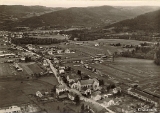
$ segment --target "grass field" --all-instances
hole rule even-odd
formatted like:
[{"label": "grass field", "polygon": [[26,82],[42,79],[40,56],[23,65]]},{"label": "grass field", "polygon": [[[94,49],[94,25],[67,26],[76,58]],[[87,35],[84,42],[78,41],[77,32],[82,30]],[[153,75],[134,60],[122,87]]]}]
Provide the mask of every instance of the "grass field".
[{"label": "grass field", "polygon": [[134,59],[132,58],[119,58],[121,59],[117,59],[116,64],[117,64],[116,66],[120,68],[118,69],[121,69],[123,65],[123,70],[125,70],[125,71],[134,73],[134,75],[132,74],[133,75],[135,79],[133,80],[138,80],[139,82],[140,87],[145,90],[152,93],[156,94],[160,96],[160,86],[158,85],[160,82],[160,67],[154,64],[153,60]]},{"label": "grass field", "polygon": [[[4,63],[0,63],[0,77],[5,76],[13,76],[13,72],[12,74],[13,71],[11,71],[11,67],[10,64]],[[13,70],[13,69],[12,68],[12,70]]]},{"label": "grass field", "polygon": [[31,75],[35,73],[37,73],[37,74],[41,72],[43,72],[43,71],[36,63],[32,62],[33,63],[20,63],[20,66],[23,68],[24,72],[25,73],[29,75]]},{"label": "grass field", "polygon": [[51,77],[45,77],[38,79],[40,80],[53,85],[58,85],[59,84],[57,80],[54,76],[49,76]]},{"label": "grass field", "polygon": [[28,98],[29,94],[34,94],[35,96],[36,91],[46,91],[54,87],[53,86],[53,85],[48,84],[44,82],[38,81],[23,81],[23,83],[20,82],[22,81],[2,81],[4,82],[0,82],[0,106],[7,106],[14,105],[19,104],[17,105],[33,102]]},{"label": "grass field", "polygon": [[[111,46],[109,45],[111,42],[115,42],[115,44],[117,40],[109,41],[109,43],[106,39],[105,41],[101,40],[97,40],[95,41],[84,41],[83,45],[77,45],[75,44],[79,41],[74,42],[70,42],[72,43],[68,45],[58,45],[62,48],[72,48],[72,49],[82,53],[85,55],[92,56],[94,56],[98,54],[102,54],[111,55],[116,52],[118,53],[121,52],[128,50],[126,48],[120,47]],[[138,44],[141,42],[139,41],[135,41],[135,42],[133,41],[134,44]],[[94,44],[98,43],[99,42],[100,42],[100,46],[96,46],[96,48]],[[130,41],[126,40],[121,42],[126,42],[124,43],[129,44],[128,42]]]},{"label": "grass field", "polygon": [[128,44],[137,45],[144,42],[144,41],[131,40],[119,39],[100,39],[94,42],[96,42],[107,43],[105,44],[115,43]]},{"label": "grass field", "polygon": [[117,58],[114,63],[109,63],[95,64],[91,64],[93,65],[91,66],[96,68],[105,74],[107,74],[115,79],[117,79],[121,81],[119,82],[124,82],[130,84],[137,82],[138,82],[139,86],[143,89],[152,93],[154,93],[158,95],[160,94],[160,88],[158,84],[160,83],[160,67],[154,64],[153,61],[153,60],[133,59],[135,58]]},{"label": "grass field", "polygon": [[15,104],[19,104],[26,103],[30,102],[30,101],[26,95],[20,90],[21,86],[20,81],[19,83],[17,82],[13,82],[9,81],[7,82],[0,82],[0,88],[1,86],[0,91],[0,106],[6,106]]}]

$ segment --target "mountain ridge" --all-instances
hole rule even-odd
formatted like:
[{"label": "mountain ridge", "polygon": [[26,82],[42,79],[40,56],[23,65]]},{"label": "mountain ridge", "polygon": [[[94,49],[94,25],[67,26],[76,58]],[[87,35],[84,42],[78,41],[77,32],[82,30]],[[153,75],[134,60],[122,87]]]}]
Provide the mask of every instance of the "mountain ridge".
[{"label": "mountain ridge", "polygon": [[138,30],[147,31],[153,31],[160,32],[160,10],[156,10],[158,11],[149,12],[142,15],[140,15],[132,19],[123,20],[123,21],[113,24],[109,26],[104,27],[107,28],[114,27],[118,29],[123,30],[124,27],[127,27],[129,31],[134,31]]}]

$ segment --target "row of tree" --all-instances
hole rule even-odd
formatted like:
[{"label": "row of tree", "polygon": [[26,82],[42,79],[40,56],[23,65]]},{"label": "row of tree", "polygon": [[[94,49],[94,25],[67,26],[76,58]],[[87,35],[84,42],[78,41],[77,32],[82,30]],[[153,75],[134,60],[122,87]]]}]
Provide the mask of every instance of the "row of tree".
[{"label": "row of tree", "polygon": [[12,40],[12,44],[13,43],[17,45],[22,44],[35,44],[42,45],[55,44],[67,41],[65,40],[61,40],[50,38],[12,38],[11,42]]}]

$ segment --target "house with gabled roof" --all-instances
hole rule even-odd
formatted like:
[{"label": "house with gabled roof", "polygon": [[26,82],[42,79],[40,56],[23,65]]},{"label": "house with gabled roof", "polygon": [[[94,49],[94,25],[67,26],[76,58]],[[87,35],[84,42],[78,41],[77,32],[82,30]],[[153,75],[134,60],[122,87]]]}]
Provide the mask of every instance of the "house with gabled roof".
[{"label": "house with gabled roof", "polygon": [[65,53],[71,53],[70,49],[67,48],[64,52]]},{"label": "house with gabled roof", "polygon": [[95,79],[82,80],[80,81],[82,89],[84,87],[86,87],[94,90],[98,90],[99,88],[99,81],[98,80],[94,78]]},{"label": "house with gabled roof", "polygon": [[95,91],[99,89],[99,81],[96,79],[90,79],[86,80],[75,80],[71,82],[70,83],[70,87],[79,91],[83,94],[87,94],[85,95],[91,94],[91,90],[95,90]]},{"label": "house with gabled roof", "polygon": [[61,92],[65,92],[69,90],[63,85],[59,85],[57,86],[56,87],[56,93],[58,96]]},{"label": "house with gabled roof", "polygon": [[67,80],[69,83],[74,82],[77,80],[81,80],[80,79],[79,75],[75,74],[69,74],[71,75],[67,75]]},{"label": "house with gabled roof", "polygon": [[70,83],[70,87],[73,89],[78,89],[76,90],[81,91],[81,84],[79,80],[75,81]]}]

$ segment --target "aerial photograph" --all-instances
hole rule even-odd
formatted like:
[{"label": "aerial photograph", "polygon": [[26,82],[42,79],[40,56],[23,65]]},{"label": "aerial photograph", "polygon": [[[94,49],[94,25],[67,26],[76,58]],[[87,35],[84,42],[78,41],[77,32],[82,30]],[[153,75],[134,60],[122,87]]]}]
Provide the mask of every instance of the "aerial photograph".
[{"label": "aerial photograph", "polygon": [[160,0],[85,0],[0,0],[0,113],[160,113]]}]

